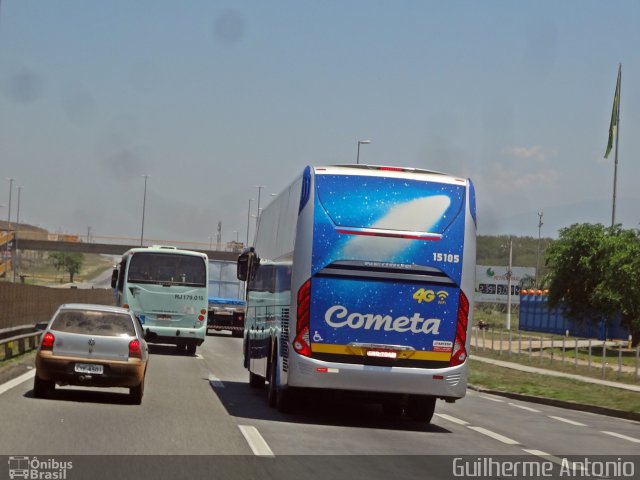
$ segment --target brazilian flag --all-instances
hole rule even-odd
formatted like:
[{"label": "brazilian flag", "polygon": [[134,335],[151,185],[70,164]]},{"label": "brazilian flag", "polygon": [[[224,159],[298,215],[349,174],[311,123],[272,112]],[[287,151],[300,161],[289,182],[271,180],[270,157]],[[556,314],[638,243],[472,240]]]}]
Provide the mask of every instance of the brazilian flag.
[{"label": "brazilian flag", "polygon": [[621,65],[619,65],[619,69],[618,74],[612,110],[608,142],[604,158],[607,159],[610,152],[613,146],[614,136],[616,132],[618,126],[619,120],[619,103],[620,95],[621,73]]}]

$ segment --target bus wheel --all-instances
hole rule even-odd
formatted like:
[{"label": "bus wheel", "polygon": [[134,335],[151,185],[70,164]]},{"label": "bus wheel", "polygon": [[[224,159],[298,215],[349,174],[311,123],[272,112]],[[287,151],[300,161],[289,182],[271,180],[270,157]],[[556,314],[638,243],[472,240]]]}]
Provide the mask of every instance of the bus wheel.
[{"label": "bus wheel", "polygon": [[255,389],[259,388],[264,387],[265,382],[265,378],[252,372],[249,372],[249,383],[250,387]]},{"label": "bus wheel", "polygon": [[297,392],[291,387],[285,389],[279,389],[277,393],[276,403],[276,407],[279,412],[284,413],[289,413],[293,411],[295,407],[295,396]]},{"label": "bus wheel", "polygon": [[406,412],[407,416],[414,420],[429,423],[433,416],[435,408],[436,398],[431,396],[411,395],[409,398]]},{"label": "bus wheel", "polygon": [[269,380],[267,394],[267,399],[269,407],[276,407],[277,401],[277,390],[278,390],[276,382],[277,374],[277,368],[278,368],[275,358],[271,363],[269,369]]},{"label": "bus wheel", "polygon": [[186,351],[187,355],[195,355],[196,351],[196,343],[189,343],[187,344],[186,345]]},{"label": "bus wheel", "polygon": [[382,403],[383,412],[385,416],[394,417],[400,417],[403,412],[403,408],[402,399],[398,398],[399,399],[385,399]]}]

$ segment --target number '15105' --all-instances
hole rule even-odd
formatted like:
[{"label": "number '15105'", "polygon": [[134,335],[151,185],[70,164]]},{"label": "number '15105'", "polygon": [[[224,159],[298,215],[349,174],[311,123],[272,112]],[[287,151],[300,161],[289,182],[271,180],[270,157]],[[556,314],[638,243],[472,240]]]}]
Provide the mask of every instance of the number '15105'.
[{"label": "number '15105'", "polygon": [[460,259],[460,255],[459,254],[455,254],[435,253],[434,251],[433,256],[434,261],[440,262],[455,263],[459,263]]}]

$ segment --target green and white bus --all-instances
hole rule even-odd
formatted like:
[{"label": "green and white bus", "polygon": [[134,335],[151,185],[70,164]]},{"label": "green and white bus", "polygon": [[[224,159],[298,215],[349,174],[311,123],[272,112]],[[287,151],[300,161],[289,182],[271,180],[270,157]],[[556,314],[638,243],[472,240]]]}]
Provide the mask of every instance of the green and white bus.
[{"label": "green and white bus", "polygon": [[205,341],[208,300],[208,260],[206,254],[167,246],[152,246],[129,249],[123,256],[120,262],[113,271],[111,284],[114,289],[116,305],[131,309],[143,326],[146,340],[151,343],[170,344],[176,345],[178,350],[194,355],[197,347]]}]

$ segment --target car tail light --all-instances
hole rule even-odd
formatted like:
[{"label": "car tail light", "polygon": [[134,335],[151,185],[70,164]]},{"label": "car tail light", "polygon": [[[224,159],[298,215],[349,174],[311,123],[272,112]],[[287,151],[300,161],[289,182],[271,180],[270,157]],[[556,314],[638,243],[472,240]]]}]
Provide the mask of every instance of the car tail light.
[{"label": "car tail light", "polygon": [[41,350],[52,350],[55,340],[55,336],[50,332],[46,332],[43,337],[42,339],[41,346]]},{"label": "car tail light", "polygon": [[129,307],[129,305],[125,303],[125,304],[122,305],[123,308],[128,309]]},{"label": "car tail light", "polygon": [[457,319],[456,333],[450,362],[450,366],[454,366],[461,365],[467,359],[466,344],[466,340],[468,320],[469,310],[469,303],[466,297],[462,291],[460,291]]},{"label": "car tail light", "polygon": [[205,319],[204,315],[199,315],[198,317],[198,321],[203,321]]},{"label": "car tail light", "polygon": [[203,315],[207,314],[207,310],[203,309],[199,312]]},{"label": "car tail light", "polygon": [[129,358],[142,358],[142,353],[140,344],[139,340],[135,339],[130,341],[129,346]]},{"label": "car tail light", "polygon": [[301,287],[298,292],[297,313],[296,335],[293,342],[293,347],[295,351],[301,355],[309,357],[311,356],[311,350],[309,342],[309,330],[310,308],[310,285],[311,281],[309,278]]}]

